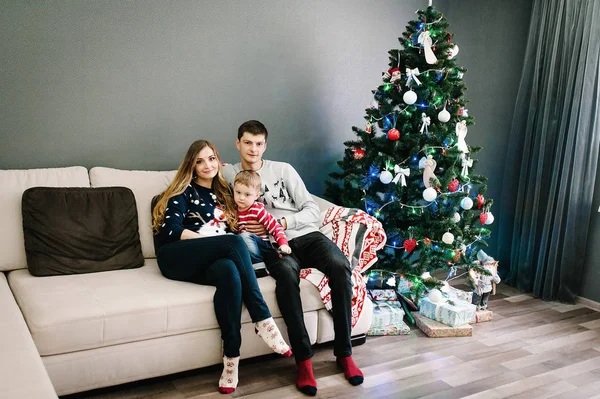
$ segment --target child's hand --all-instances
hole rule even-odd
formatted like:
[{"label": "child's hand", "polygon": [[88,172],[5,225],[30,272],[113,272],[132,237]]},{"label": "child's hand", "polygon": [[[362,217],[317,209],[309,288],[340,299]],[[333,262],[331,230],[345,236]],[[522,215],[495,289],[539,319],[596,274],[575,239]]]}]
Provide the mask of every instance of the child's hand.
[{"label": "child's hand", "polygon": [[283,245],[279,247],[279,249],[280,251],[287,254],[291,254],[292,250],[291,249],[288,245]]}]

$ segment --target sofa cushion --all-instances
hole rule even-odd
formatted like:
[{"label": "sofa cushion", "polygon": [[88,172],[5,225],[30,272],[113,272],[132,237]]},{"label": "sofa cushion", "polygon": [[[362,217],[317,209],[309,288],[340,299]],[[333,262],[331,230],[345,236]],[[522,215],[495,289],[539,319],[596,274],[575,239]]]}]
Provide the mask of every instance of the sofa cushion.
[{"label": "sofa cushion", "polygon": [[20,170],[0,170],[0,207],[3,213],[2,220],[3,224],[0,233],[0,271],[12,270],[22,268],[27,268],[22,226],[21,200],[23,192],[29,188],[38,186],[55,187],[89,187],[89,179],[87,169],[80,166],[75,167]]},{"label": "sofa cushion", "polygon": [[122,170],[103,167],[95,167],[90,170],[90,182],[92,187],[120,186],[130,188],[135,195],[138,211],[139,231],[143,254],[144,258],[155,258],[153,240],[151,210],[150,204],[153,197],[166,189],[175,176],[176,171],[152,171],[130,170]]},{"label": "sofa cushion", "polygon": [[135,198],[130,189],[123,187],[97,188],[66,188],[34,187],[23,192],[22,206],[24,239],[28,265],[30,273],[36,276],[45,276],[96,272],[140,267],[144,264],[138,232],[138,221]]},{"label": "sofa cushion", "polygon": [[[148,259],[142,268],[86,274],[44,277],[34,277],[26,270],[17,270],[9,273],[8,280],[14,295],[23,313],[40,354],[44,356],[125,343],[207,329],[218,328],[213,305],[213,296],[215,291],[213,287],[169,280],[162,276],[154,259]],[[305,313],[325,308],[317,290],[309,281],[301,280],[301,298]],[[270,276],[258,280],[261,291],[274,317],[281,317],[275,294],[275,281]],[[245,309],[242,316],[242,322],[251,322]]]}]

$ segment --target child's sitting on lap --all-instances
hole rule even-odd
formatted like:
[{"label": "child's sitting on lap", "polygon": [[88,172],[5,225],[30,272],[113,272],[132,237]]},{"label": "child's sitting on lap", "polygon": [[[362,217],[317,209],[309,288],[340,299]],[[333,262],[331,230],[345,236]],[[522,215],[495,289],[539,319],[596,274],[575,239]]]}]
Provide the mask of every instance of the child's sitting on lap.
[{"label": "child's sitting on lap", "polygon": [[[262,182],[259,174],[254,171],[246,170],[238,173],[235,177],[233,189],[234,193],[234,200],[237,207],[238,222],[237,229],[244,239],[248,247],[253,263],[262,262],[262,258],[261,251],[273,249],[268,236],[272,236],[279,247],[279,251],[286,254],[290,254],[292,252],[284,232],[283,228],[276,218],[267,212],[263,204],[256,202],[260,195]],[[258,236],[248,232],[245,229],[247,221],[255,220],[261,223],[267,231],[265,234]]]}]

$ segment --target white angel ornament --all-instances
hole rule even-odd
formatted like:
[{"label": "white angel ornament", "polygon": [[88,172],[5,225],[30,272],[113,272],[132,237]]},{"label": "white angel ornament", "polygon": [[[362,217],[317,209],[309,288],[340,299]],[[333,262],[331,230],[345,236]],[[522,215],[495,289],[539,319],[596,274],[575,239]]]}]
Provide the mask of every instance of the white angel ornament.
[{"label": "white angel ornament", "polygon": [[457,145],[458,149],[463,153],[469,153],[469,150],[465,140],[467,133],[468,129],[467,128],[466,122],[467,121],[463,120],[461,121],[456,123],[456,129],[455,127],[457,138],[458,138]]},{"label": "white angel ornament", "polygon": [[428,155],[426,160],[424,161],[423,182],[425,187],[428,188],[432,187],[430,180],[433,179],[437,182],[437,177],[435,176],[434,171],[437,165],[437,162],[433,159],[432,155]]},{"label": "white angel ornament", "polygon": [[425,59],[428,64],[436,64],[438,60],[437,59],[432,49],[433,42],[429,31],[423,31],[418,37],[418,42],[423,45],[425,55]]}]

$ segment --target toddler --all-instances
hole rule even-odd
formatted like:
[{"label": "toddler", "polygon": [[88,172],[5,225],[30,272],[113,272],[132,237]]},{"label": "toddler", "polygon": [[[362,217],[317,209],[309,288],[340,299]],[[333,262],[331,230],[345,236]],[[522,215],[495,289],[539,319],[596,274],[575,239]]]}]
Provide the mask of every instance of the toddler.
[{"label": "toddler", "polygon": [[[261,251],[273,249],[270,242],[269,235],[273,237],[279,248],[280,253],[290,254],[292,252],[285,235],[284,230],[280,223],[270,214],[266,210],[263,204],[255,201],[259,198],[262,183],[260,175],[256,171],[245,170],[240,172],[235,176],[233,188],[234,196],[234,200],[237,207],[237,214],[238,218],[237,229],[248,247],[251,257],[252,263],[263,262]],[[260,236],[245,231],[245,226],[250,220],[255,220],[259,222],[264,226],[268,233]]]}]

